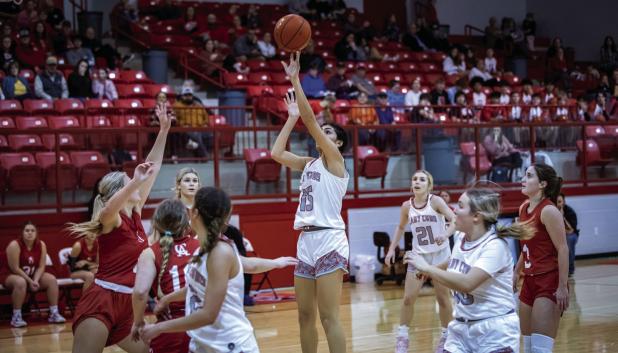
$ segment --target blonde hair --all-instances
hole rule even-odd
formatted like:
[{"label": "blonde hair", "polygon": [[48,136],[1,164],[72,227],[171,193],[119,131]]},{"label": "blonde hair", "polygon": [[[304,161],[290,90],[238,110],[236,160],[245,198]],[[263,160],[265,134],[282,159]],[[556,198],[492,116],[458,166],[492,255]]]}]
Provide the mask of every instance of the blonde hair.
[{"label": "blonde hair", "polygon": [[104,176],[99,183],[98,189],[98,193],[94,200],[92,217],[90,221],[79,223],[69,223],[69,232],[78,238],[91,234],[98,235],[102,232],[103,226],[99,220],[101,211],[102,211],[108,201],[119,191],[125,186],[125,179],[126,173],[122,172],[111,172]]},{"label": "blonde hair", "polygon": [[189,219],[186,208],[180,200],[176,199],[166,199],[156,209],[152,218],[153,228],[159,234],[159,238],[158,242],[162,253],[162,260],[158,277],[158,293],[159,297],[163,296],[161,285],[161,276],[165,273],[170,254],[170,251],[174,240],[184,237],[186,230],[189,226]]},{"label": "blonde hair", "polygon": [[428,195],[433,190],[434,182],[432,174],[428,172],[429,171],[422,169],[418,169],[420,170],[416,170],[413,174],[413,178],[414,176],[414,174],[421,173],[425,174],[428,180],[428,191],[427,189]]},{"label": "blonde hair", "polygon": [[528,223],[516,222],[507,227],[497,224],[500,211],[500,194],[494,190],[483,188],[472,188],[465,192],[469,200],[470,214],[476,213],[480,214],[487,229],[494,226],[497,236],[501,238],[509,237],[519,240],[524,240],[532,238],[535,233],[535,229]]},{"label": "blonde hair", "polygon": [[174,190],[176,191],[176,198],[180,199],[181,197],[180,183],[181,183],[183,177],[188,174],[194,174],[197,176],[198,180],[198,188],[200,184],[200,179],[199,174],[196,169],[190,167],[186,167],[179,170],[176,175],[176,181]]}]

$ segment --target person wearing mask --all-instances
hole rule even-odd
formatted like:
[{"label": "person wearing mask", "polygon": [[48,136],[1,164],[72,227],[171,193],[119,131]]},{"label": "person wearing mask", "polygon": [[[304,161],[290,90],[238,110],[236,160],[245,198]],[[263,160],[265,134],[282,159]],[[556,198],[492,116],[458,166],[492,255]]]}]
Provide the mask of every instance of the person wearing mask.
[{"label": "person wearing mask", "polygon": [[118,95],[117,90],[113,81],[108,78],[108,73],[106,68],[100,68],[96,77],[92,82],[92,88],[93,94],[95,98],[103,99],[114,100],[118,99]]},{"label": "person wearing mask", "polygon": [[25,78],[18,75],[20,70],[18,61],[12,61],[9,66],[8,74],[2,81],[2,91],[5,95],[5,99],[13,99],[22,100],[31,97],[32,94],[30,90],[29,84]]},{"label": "person wearing mask", "polygon": [[81,60],[79,60],[73,72],[69,76],[67,81],[69,92],[69,96],[72,98],[80,98],[82,99],[95,97],[92,91],[92,81],[90,77],[88,62],[84,59]]},{"label": "person wearing mask", "polygon": [[54,99],[68,98],[69,94],[66,80],[63,76],[57,69],[58,62],[56,56],[49,56],[46,61],[46,66],[45,70],[38,74],[35,79],[35,94],[38,98],[51,100]]}]

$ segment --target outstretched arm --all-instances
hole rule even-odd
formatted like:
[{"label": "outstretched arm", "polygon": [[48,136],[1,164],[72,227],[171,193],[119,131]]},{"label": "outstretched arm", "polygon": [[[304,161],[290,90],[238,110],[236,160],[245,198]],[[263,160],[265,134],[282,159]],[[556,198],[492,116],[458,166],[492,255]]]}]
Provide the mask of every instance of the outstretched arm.
[{"label": "outstretched arm", "polygon": [[289,136],[293,129],[300,115],[294,92],[288,92],[284,100],[288,108],[288,118],[280,132],[271,150],[271,155],[274,160],[281,164],[294,170],[298,170],[302,171],[307,163],[313,159],[309,157],[301,157],[285,150]]},{"label": "outstretched arm", "polygon": [[289,266],[293,266],[297,264],[298,260],[292,257],[282,257],[274,259],[267,259],[255,257],[246,257],[240,256],[244,273],[261,273],[269,271],[273,269],[282,268]]},{"label": "outstretched arm", "polygon": [[327,163],[329,172],[341,177],[345,176],[345,169],[344,160],[336,144],[326,136],[316,119],[312,109],[306,97],[302,88],[299,76],[300,64],[299,62],[300,52],[291,54],[289,64],[282,62],[287,75],[289,76],[295,92],[302,121],[307,128],[310,134],[321,148]]}]

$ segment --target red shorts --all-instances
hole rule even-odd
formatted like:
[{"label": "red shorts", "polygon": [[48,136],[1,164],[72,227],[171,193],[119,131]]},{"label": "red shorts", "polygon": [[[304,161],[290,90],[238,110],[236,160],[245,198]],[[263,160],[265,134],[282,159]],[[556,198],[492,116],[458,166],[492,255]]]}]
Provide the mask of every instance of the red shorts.
[{"label": "red shorts", "polygon": [[556,303],[556,299],[555,294],[557,290],[559,281],[559,272],[557,270],[538,275],[530,276],[525,276],[519,298],[520,298],[521,302],[527,305],[532,306],[536,298],[546,297]]},{"label": "red shorts", "polygon": [[120,293],[105,289],[93,283],[83,294],[78,303],[73,322],[73,334],[81,321],[90,318],[94,318],[104,323],[110,333],[105,346],[114,345],[129,335],[133,324],[132,303],[132,295]]},{"label": "red shorts", "polygon": [[165,333],[160,335],[153,339],[150,345],[150,353],[187,353],[189,350],[190,337],[184,332],[180,332],[176,333]]}]

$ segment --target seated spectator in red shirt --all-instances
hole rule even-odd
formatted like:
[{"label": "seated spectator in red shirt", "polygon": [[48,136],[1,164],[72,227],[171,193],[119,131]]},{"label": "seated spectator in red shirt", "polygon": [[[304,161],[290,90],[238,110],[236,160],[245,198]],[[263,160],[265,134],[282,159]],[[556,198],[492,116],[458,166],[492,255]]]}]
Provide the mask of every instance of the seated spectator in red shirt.
[{"label": "seated spectator in red shirt", "polygon": [[18,13],[16,20],[16,24],[18,28],[30,27],[32,23],[38,19],[38,12],[36,9],[36,2],[30,0],[25,3],[25,6],[22,11]]},{"label": "seated spectator in red shirt", "polygon": [[504,106],[500,105],[500,94],[497,92],[492,92],[490,96],[490,102],[488,105],[484,106],[481,112],[481,121],[485,122],[494,121],[500,121],[505,120],[507,115]]},{"label": "seated spectator in red shirt", "polygon": [[234,41],[248,33],[246,28],[242,26],[242,22],[240,16],[235,16],[232,21],[232,27],[228,29],[228,30],[230,41]]},{"label": "seated spectator in red shirt", "polygon": [[217,21],[217,18],[215,14],[208,14],[207,19],[206,25],[201,35],[209,38],[214,40],[227,46],[229,43],[229,35],[226,27],[221,26]]},{"label": "seated spectator in red shirt", "polygon": [[16,56],[18,60],[26,68],[33,69],[37,67],[42,67],[45,63],[45,59],[46,55],[44,51],[39,48],[31,41],[30,32],[27,28],[19,30],[19,42],[16,48]]},{"label": "seated spectator in red shirt", "polygon": [[490,134],[486,135],[483,141],[483,146],[488,153],[491,161],[493,165],[507,164],[514,168],[520,168],[522,164],[522,161],[520,153],[511,143],[503,133],[501,127],[493,127]]},{"label": "seated spectator in red shirt", "polygon": [[568,85],[568,79],[569,79],[567,62],[564,53],[564,48],[560,47],[556,49],[556,55],[548,59],[548,71],[547,73],[550,79],[551,80],[556,81],[560,83],[562,87]]},{"label": "seated spectator in red shirt", "polygon": [[46,54],[50,53],[52,50],[51,38],[47,31],[47,28],[44,22],[39,21],[35,24],[32,42],[40,49]]}]

